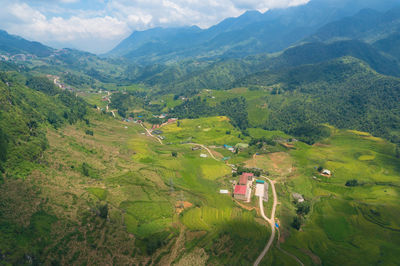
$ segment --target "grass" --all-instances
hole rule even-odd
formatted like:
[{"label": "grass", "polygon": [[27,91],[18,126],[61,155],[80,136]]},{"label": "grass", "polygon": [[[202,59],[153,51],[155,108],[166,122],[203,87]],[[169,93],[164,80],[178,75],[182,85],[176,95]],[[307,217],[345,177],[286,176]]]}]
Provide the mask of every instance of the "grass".
[{"label": "grass", "polygon": [[98,198],[98,199],[103,201],[106,200],[107,194],[107,190],[101,188],[97,188],[93,187],[94,188],[89,188],[87,189],[89,193],[90,193]]},{"label": "grass", "polygon": [[[184,254],[193,253],[195,246],[207,253],[207,265],[247,265],[252,263],[265,245],[270,233],[268,228],[255,212],[238,208],[229,195],[217,194],[220,188],[231,188],[232,175],[224,162],[198,156],[206,151],[192,151],[190,145],[178,144],[191,138],[191,141],[209,145],[235,144],[239,142],[248,142],[248,138],[241,139],[226,117],[217,117],[180,121],[180,127],[173,123],[162,129],[169,145],[161,145],[152,138],[141,134],[144,129],[134,124],[117,121],[105,116],[92,115],[90,128],[94,133],[93,137],[84,134],[88,126],[83,123],[48,132],[49,148],[44,155],[46,166],[35,171],[29,182],[41,192],[23,193],[24,198],[9,208],[17,211],[19,215],[1,228],[8,228],[11,232],[1,231],[0,237],[3,243],[11,239],[14,246],[24,246],[19,255],[24,256],[28,247],[35,244],[28,237],[49,239],[43,242],[49,247],[48,259],[62,258],[59,263],[71,261],[77,264],[84,264],[90,261],[102,264],[146,264],[160,254],[168,256],[175,240],[177,228],[184,224],[185,235],[200,233],[198,237],[186,239]],[[400,243],[399,202],[400,172],[399,159],[394,157],[394,146],[382,140],[361,132],[335,130],[333,135],[321,143],[311,146],[297,141],[295,149],[285,152],[260,154],[252,163],[250,148],[236,155],[219,148],[215,149],[224,156],[233,156],[228,162],[247,163],[267,170],[275,181],[279,200],[277,212],[284,241],[282,248],[296,255],[307,265],[312,264],[317,257],[326,265],[347,265],[396,264]],[[295,214],[291,193],[300,192],[311,205],[311,212],[306,216],[301,232],[289,226]],[[274,247],[263,263],[270,265],[293,265],[293,261]],[[248,129],[252,137],[290,137],[280,132],[270,132],[260,129]],[[98,201],[106,202],[109,207],[108,219],[102,219],[95,212]],[[80,171],[81,162],[85,162],[94,169],[98,179],[84,177]],[[191,207],[178,214],[175,208],[180,201],[192,203]],[[331,170],[333,177],[323,177],[316,172],[318,166]],[[345,182],[356,178],[360,185],[355,187],[346,187]],[[266,204],[266,214],[270,213],[272,198],[271,188],[269,188],[270,201]],[[17,232],[37,232],[38,235],[18,236]],[[29,196],[40,195],[40,200],[33,201]],[[24,227],[18,219],[30,222]],[[32,202],[32,207],[22,209],[27,203]],[[172,151],[177,152],[177,157],[172,156]],[[2,246],[2,250],[13,250]],[[16,190],[14,198],[20,193]]]},{"label": "grass", "polygon": [[251,137],[256,138],[261,138],[263,137],[268,138],[279,137],[287,139],[291,137],[289,136],[283,132],[279,131],[269,131],[259,128],[249,128],[248,130]]},{"label": "grass", "polygon": [[[213,117],[194,119],[192,120],[188,119],[180,120],[179,128],[177,123],[168,125],[162,128],[165,136],[165,143],[174,143],[189,142],[200,143],[206,145],[234,145],[238,143],[244,142],[248,139],[244,139],[239,138],[240,132],[231,125],[228,118],[219,116],[220,117]],[[230,135],[226,133],[230,131]]]},{"label": "grass", "polygon": [[[336,130],[334,135],[319,144],[311,146],[300,143],[296,143],[296,150],[290,151],[297,171],[295,175],[286,179],[287,185],[278,190],[278,196],[285,202],[279,211],[284,234],[289,235],[282,247],[289,250],[305,262],[309,261],[313,258],[300,250],[304,250],[319,257],[326,265],[361,265],[382,264],[389,265],[394,263],[400,241],[399,221],[400,205],[397,199],[400,191],[399,177],[400,173],[399,160],[394,157],[394,146],[381,139],[373,137],[366,133],[340,130]],[[294,217],[294,212],[291,208],[291,192],[297,192],[303,194],[312,204],[311,212],[307,216],[301,232],[290,228],[290,212]],[[319,166],[331,170],[333,174],[330,178],[317,175],[315,168]],[[357,179],[361,185],[356,187],[345,187],[346,180]]]},{"label": "grass", "polygon": [[[269,94],[269,89],[250,90],[246,88],[235,88],[230,90],[214,90],[204,91],[200,94],[208,98],[208,102],[214,105],[221,101],[231,98],[238,97],[243,97],[246,99],[248,107],[249,121],[251,127],[257,127],[265,125],[265,123],[269,116],[269,108],[267,98]],[[209,97],[215,97],[210,99]]]}]

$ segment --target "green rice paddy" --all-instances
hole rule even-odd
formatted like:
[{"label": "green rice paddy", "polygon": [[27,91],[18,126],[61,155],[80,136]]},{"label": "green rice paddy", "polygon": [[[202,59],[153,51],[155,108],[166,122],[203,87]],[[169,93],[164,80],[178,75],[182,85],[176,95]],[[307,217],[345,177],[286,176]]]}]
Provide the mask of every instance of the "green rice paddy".
[{"label": "green rice paddy", "polygon": [[[398,199],[400,188],[400,160],[394,157],[394,145],[390,144],[385,141],[360,132],[348,131],[335,131],[334,135],[318,145],[310,146],[300,143],[296,143],[296,149],[289,152],[294,160],[298,175],[287,180],[287,187],[278,190],[281,198],[287,201],[278,211],[278,215],[283,223],[283,230],[289,235],[281,246],[297,256],[306,264],[311,264],[321,260],[326,265],[396,265],[396,256],[400,251],[400,203]],[[303,194],[312,204],[311,212],[307,216],[300,232],[290,227],[290,220],[295,215],[292,209],[291,196],[292,191]],[[332,171],[332,177],[319,176],[316,169],[319,165]],[[357,179],[360,186],[346,187],[345,182],[352,179]],[[280,259],[274,261],[273,265],[280,265]]]}]

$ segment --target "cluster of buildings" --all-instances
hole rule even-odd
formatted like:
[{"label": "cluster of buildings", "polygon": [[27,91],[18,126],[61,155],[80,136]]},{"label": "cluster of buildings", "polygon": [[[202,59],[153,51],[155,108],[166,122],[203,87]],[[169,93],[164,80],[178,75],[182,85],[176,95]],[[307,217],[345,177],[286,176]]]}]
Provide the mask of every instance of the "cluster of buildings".
[{"label": "cluster of buildings", "polygon": [[151,131],[154,130],[156,130],[166,125],[176,122],[179,119],[175,118],[169,118],[168,120],[160,125],[161,124],[154,124],[152,127]]},{"label": "cluster of buildings", "polygon": [[241,150],[245,149],[249,147],[249,145],[244,143],[238,143],[234,146],[232,146],[225,144],[223,146],[224,148],[232,152],[234,152],[238,149]]},{"label": "cluster of buildings", "polygon": [[251,188],[254,176],[253,173],[242,173],[242,174],[239,179],[239,182],[235,185],[234,190],[234,198],[236,199],[245,201],[250,202],[251,192]]},{"label": "cluster of buildings", "polygon": [[255,180],[255,196],[261,197],[264,201],[268,201],[268,183],[262,180],[256,180],[253,173],[243,173],[240,177],[238,182],[234,187],[234,198],[238,200],[249,202],[251,201],[252,185]]}]

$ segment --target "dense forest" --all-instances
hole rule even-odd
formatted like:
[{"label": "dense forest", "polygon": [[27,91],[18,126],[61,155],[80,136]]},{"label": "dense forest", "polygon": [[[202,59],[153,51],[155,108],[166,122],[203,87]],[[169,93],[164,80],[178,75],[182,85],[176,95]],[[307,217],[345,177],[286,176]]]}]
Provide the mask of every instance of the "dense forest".
[{"label": "dense forest", "polygon": [[277,101],[273,97],[269,97],[270,116],[266,126],[267,129],[279,129],[296,135],[294,129],[305,124],[315,124],[327,123],[340,128],[351,128],[369,132],[375,135],[384,137],[398,143],[400,139],[397,133],[400,125],[400,110],[399,106],[400,94],[400,79],[381,75],[372,70],[362,61],[349,57],[339,59],[318,64],[301,66],[277,72],[262,72],[248,77],[240,82],[241,85],[253,85],[267,86],[280,83],[279,93],[283,93],[284,97]]},{"label": "dense forest", "polygon": [[248,126],[248,119],[247,104],[245,98],[242,97],[229,99],[222,101],[215,106],[210,106],[205,98],[203,99],[200,97],[196,97],[188,100],[174,108],[169,110],[169,115],[183,119],[184,118],[190,118],[190,119],[202,117],[213,116],[217,115],[222,116],[226,116],[230,118],[233,125],[243,130],[245,130]]}]

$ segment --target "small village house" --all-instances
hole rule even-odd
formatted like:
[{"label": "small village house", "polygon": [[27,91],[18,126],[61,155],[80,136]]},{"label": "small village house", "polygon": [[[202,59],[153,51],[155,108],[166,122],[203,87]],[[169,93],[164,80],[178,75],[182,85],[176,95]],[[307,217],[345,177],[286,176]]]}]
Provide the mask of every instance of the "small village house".
[{"label": "small village house", "polygon": [[331,171],[326,169],[323,169],[322,174],[327,176],[331,176]]},{"label": "small village house", "polygon": [[246,201],[247,199],[248,193],[248,189],[247,185],[236,185],[234,191],[234,198],[240,200]]}]

